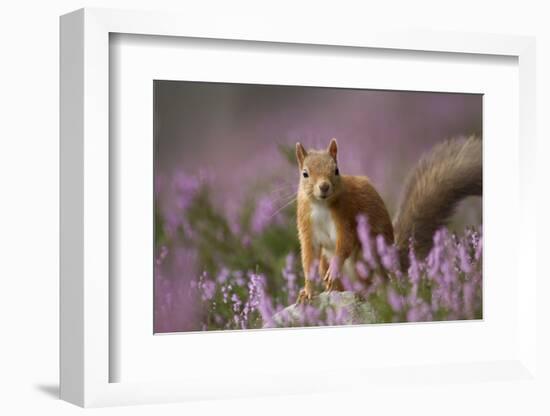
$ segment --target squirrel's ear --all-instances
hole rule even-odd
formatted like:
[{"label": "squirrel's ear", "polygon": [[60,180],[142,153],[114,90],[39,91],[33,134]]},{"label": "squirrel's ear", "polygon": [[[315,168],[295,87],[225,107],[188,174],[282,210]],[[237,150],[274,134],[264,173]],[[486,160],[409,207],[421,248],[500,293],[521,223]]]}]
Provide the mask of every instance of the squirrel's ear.
[{"label": "squirrel's ear", "polygon": [[337,142],[335,138],[332,138],[329,145],[327,150],[328,152],[334,159],[335,160],[337,159],[337,155],[338,147]]},{"label": "squirrel's ear", "polygon": [[307,152],[301,143],[297,142],[296,145],[296,155],[299,167],[302,168],[304,159],[307,155]]}]

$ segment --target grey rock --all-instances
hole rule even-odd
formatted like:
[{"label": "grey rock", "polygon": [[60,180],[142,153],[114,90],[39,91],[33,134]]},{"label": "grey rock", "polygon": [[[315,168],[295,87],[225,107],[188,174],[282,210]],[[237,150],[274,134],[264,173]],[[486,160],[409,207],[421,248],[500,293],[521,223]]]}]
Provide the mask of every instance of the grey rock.
[{"label": "grey rock", "polygon": [[274,315],[271,322],[265,322],[263,327],[287,327],[308,326],[331,325],[349,325],[370,324],[378,322],[375,310],[371,304],[360,297],[353,292],[348,291],[346,292],[323,292],[313,298],[311,302],[305,305],[299,304],[294,304],[287,307]]}]

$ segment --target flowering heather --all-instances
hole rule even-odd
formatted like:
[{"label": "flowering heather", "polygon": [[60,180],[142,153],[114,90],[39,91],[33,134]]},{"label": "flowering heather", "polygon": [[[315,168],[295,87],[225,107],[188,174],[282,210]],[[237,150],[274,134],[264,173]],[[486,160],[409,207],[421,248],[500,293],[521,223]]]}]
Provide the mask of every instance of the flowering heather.
[{"label": "flowering heather", "polygon": [[372,267],[375,267],[377,263],[374,256],[372,244],[372,240],[370,236],[370,228],[368,223],[368,219],[366,215],[361,215],[357,218],[358,226],[358,236],[362,246],[363,259]]},{"label": "flowering heather", "polygon": [[[228,218],[214,201],[207,180],[193,179],[178,172],[172,180],[164,181],[162,191],[169,187],[176,192],[177,198],[156,198],[160,214],[157,219],[154,314],[155,332],[252,329],[269,327],[337,325],[364,323],[357,317],[356,302],[364,306],[372,318],[369,323],[411,322],[441,320],[478,319],[482,317],[482,233],[479,227],[467,227],[460,233],[452,233],[446,228],[439,229],[434,236],[434,246],[426,259],[418,259],[410,245],[408,270],[400,270],[396,248],[381,237],[371,238],[368,218],[362,216],[357,219],[357,231],[361,244],[360,257],[356,264],[357,280],[342,275],[343,286],[357,302],[337,292],[315,297],[311,304],[286,308],[294,303],[303,282],[293,205],[281,210],[276,220],[270,218],[273,208],[271,202],[262,202],[262,197],[249,198],[250,203]],[[323,290],[315,265],[311,272],[318,294]]]}]

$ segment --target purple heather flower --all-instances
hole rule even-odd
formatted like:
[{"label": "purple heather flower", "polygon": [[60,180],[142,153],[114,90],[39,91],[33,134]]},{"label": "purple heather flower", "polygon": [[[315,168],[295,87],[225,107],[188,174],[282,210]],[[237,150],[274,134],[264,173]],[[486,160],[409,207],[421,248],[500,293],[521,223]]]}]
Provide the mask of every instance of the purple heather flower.
[{"label": "purple heather flower", "polygon": [[230,289],[231,291],[231,287],[230,285],[226,286],[224,285],[222,286],[221,287],[221,291],[223,299],[223,302],[226,304],[228,300],[228,293]]},{"label": "purple heather flower", "polygon": [[394,289],[390,287],[388,290],[387,297],[388,302],[393,310],[395,311],[393,312],[401,312],[404,306],[404,301],[403,297],[398,294],[397,293]]},{"label": "purple heather flower", "polygon": [[347,275],[342,275],[344,276],[341,276],[340,280],[345,291],[354,291],[354,285]]},{"label": "purple heather flower", "polygon": [[335,324],[338,325],[342,325],[347,323],[349,319],[351,314],[348,307],[342,307],[337,310],[336,316],[336,320]]},{"label": "purple heather flower", "polygon": [[384,284],[384,279],[377,274],[375,274],[371,282],[363,293],[366,299],[367,298],[372,294],[376,293],[380,287]]},{"label": "purple heather flower", "polygon": [[396,247],[392,246],[387,249],[386,253],[382,258],[382,262],[385,268],[389,271],[391,271],[397,274],[398,270],[398,263],[397,252]]},{"label": "purple heather flower", "polygon": [[288,303],[292,302],[296,298],[298,289],[296,283],[297,277],[294,271],[294,261],[295,257],[293,253],[287,254],[285,266],[282,271],[282,275],[286,282],[287,283],[286,287],[288,296]]},{"label": "purple heather flower", "polygon": [[444,245],[445,243],[445,238],[447,235],[446,229],[444,228],[439,228],[434,234],[433,241],[434,239],[434,245]]},{"label": "purple heather flower", "polygon": [[370,229],[367,216],[363,215],[359,215],[357,218],[357,231],[360,242],[361,242],[363,258],[372,268],[376,268],[376,262],[374,254],[372,248],[372,243],[370,233]]},{"label": "purple heather flower", "polygon": [[213,281],[209,280],[206,280],[202,282],[201,286],[202,292],[202,296],[203,300],[210,300],[214,297],[216,289],[216,285]]},{"label": "purple heather flower", "polygon": [[293,272],[288,271],[285,269],[283,269],[282,273],[283,277],[287,282],[288,286],[292,286],[296,280],[296,274]]},{"label": "purple heather flower", "polygon": [[176,235],[177,231],[182,224],[183,219],[181,213],[174,211],[167,210],[163,216],[164,220],[163,227],[164,232],[169,236],[172,237]]},{"label": "purple heather flower", "polygon": [[478,241],[475,253],[475,258],[476,260],[480,260],[482,256],[483,240],[484,239],[480,236]]},{"label": "purple heather flower", "polygon": [[342,325],[347,324],[349,320],[351,314],[348,308],[344,307],[338,308],[333,308],[329,307],[326,311],[326,320],[322,324],[331,326]]},{"label": "purple heather flower", "polygon": [[367,279],[369,276],[369,269],[367,265],[362,261],[357,261],[355,267],[357,273],[361,279]]},{"label": "purple heather flower", "polygon": [[412,322],[429,321],[433,319],[433,316],[429,306],[423,302],[411,308],[407,312],[407,321]]},{"label": "purple heather flower", "polygon": [[155,262],[156,262],[156,265],[160,265],[164,260],[168,254],[168,248],[164,245],[162,245],[160,251],[160,252]]},{"label": "purple heather flower", "polygon": [[467,273],[471,272],[472,268],[470,262],[466,249],[463,244],[459,244],[458,247],[458,251],[460,263],[460,267],[463,272]]},{"label": "purple heather flower", "polygon": [[180,210],[184,210],[187,208],[199,189],[201,184],[198,178],[190,175],[188,175],[181,171],[178,171],[173,177],[173,184],[174,190],[176,197],[176,202],[177,206]]},{"label": "purple heather flower", "polygon": [[294,266],[295,258],[295,257],[294,253],[290,253],[286,256],[285,263],[285,269],[290,270],[292,270]]},{"label": "purple heather flower", "polygon": [[382,264],[386,270],[394,272],[398,271],[398,266],[397,251],[396,247],[392,245],[390,247],[386,242],[384,236],[380,234],[376,236],[376,241],[377,251],[381,259]]},{"label": "purple heather flower", "polygon": [[293,269],[294,257],[294,256],[291,252],[288,256],[287,254],[286,262],[285,266],[282,271],[283,278],[287,281],[288,284],[292,284],[296,279],[297,277]]},{"label": "purple heather flower", "polygon": [[336,318],[336,314],[333,308],[327,308],[326,313],[325,322],[323,323],[320,322],[320,324],[329,325],[335,325]]},{"label": "purple heather flower", "polygon": [[377,251],[379,255],[381,257],[385,255],[387,251],[387,246],[383,235],[380,234],[376,236],[376,243]]},{"label": "purple heather flower", "polygon": [[442,245],[435,245],[430,252],[427,258],[427,276],[433,280],[439,279],[440,275],[440,267],[443,260],[444,251]]},{"label": "purple heather flower", "polygon": [[314,261],[313,261],[309,271],[309,275],[308,276],[309,280],[314,281],[316,281],[325,276],[319,276],[319,262],[320,261],[316,260]]},{"label": "purple heather flower", "polygon": [[239,270],[237,270],[233,272],[233,276],[236,284],[239,286],[244,286],[245,282],[244,278],[243,277],[243,272]]},{"label": "purple heather flower", "polygon": [[257,202],[255,211],[252,217],[251,224],[252,231],[256,234],[260,233],[269,225],[270,225],[274,217],[274,213],[276,212],[273,202],[270,197],[266,196],[262,196]]},{"label": "purple heather flower", "polygon": [[340,276],[340,271],[341,273],[340,266],[340,262],[338,257],[337,256],[333,256],[330,261],[330,269],[332,272],[334,276]]},{"label": "purple heather flower", "polygon": [[231,200],[226,203],[225,212],[226,210],[226,217],[229,228],[232,234],[236,236],[240,235],[242,230],[241,227],[238,208],[236,206],[235,201]]},{"label": "purple heather flower", "polygon": [[230,273],[228,269],[226,267],[222,267],[222,268],[218,274],[217,278],[216,279],[219,284],[222,284],[226,282],[228,278]]},{"label": "purple heather flower", "polygon": [[274,322],[273,321],[273,317],[275,314],[277,308],[274,307],[271,298],[262,293],[258,307],[258,312],[259,312],[263,322],[264,322],[264,326],[269,327],[273,326]]},{"label": "purple heather flower", "polygon": [[239,312],[240,310],[241,302],[237,294],[233,293],[231,297],[231,300],[233,304],[233,308],[234,312]]},{"label": "purple heather flower", "polygon": [[441,266],[441,269],[443,273],[444,283],[445,285],[449,285],[456,282],[457,278],[456,270],[450,262],[449,259],[445,259]]},{"label": "purple heather flower", "polygon": [[311,305],[305,305],[303,313],[303,324],[309,326],[315,325],[319,325],[321,312],[320,312],[319,308],[317,308]]}]

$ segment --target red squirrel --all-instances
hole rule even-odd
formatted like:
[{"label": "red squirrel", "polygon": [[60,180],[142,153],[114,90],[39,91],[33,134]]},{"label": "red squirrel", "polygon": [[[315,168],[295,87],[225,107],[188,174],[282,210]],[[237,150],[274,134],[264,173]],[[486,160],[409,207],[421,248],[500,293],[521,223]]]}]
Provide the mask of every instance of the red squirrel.
[{"label": "red squirrel", "polygon": [[473,136],[467,139],[448,140],[437,145],[419,161],[406,182],[401,202],[393,224],[383,200],[368,178],[364,176],[352,176],[340,174],[338,163],[338,145],[336,139],[332,139],[326,150],[306,150],[300,143],[296,143],[296,153],[300,175],[297,199],[297,222],[305,284],[298,297],[298,302],[311,301],[313,294],[313,285],[310,277],[316,262],[327,291],[343,289],[340,279],[342,272],[354,277],[356,259],[361,248],[357,233],[357,217],[362,214],[367,216],[372,236],[382,235],[388,244],[393,244],[397,246],[401,268],[407,270],[409,246],[412,242],[417,258],[425,258],[432,246],[433,235],[438,228],[447,224],[458,202],[470,195],[482,195],[482,161],[481,140]]}]

